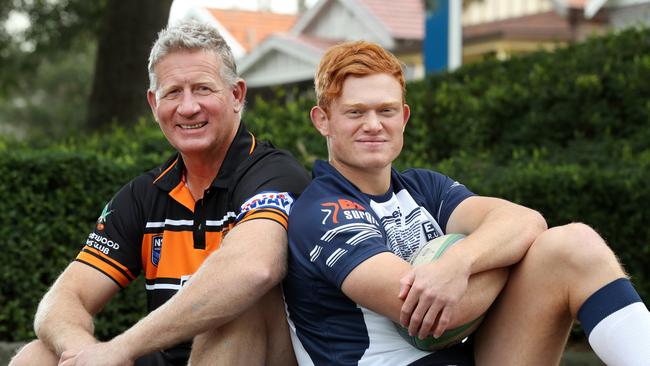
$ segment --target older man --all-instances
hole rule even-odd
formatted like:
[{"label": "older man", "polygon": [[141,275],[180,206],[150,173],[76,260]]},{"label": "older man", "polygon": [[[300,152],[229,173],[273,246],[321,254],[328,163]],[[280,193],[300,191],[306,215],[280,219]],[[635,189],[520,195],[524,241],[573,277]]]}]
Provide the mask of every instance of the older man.
[{"label": "older man", "polygon": [[[169,365],[185,365],[191,353],[192,364],[272,364],[285,365],[295,363],[284,318],[284,308],[278,284],[285,274],[287,217],[294,197],[301,192],[309,180],[308,174],[290,155],[256,139],[241,122],[247,84],[237,76],[234,58],[223,38],[211,26],[189,22],[169,27],[161,32],[152,49],[149,62],[150,88],[146,97],[165,137],[179,153],[159,167],[136,178],[121,189],[104,208],[82,251],[60,276],[40,303],[35,322],[38,339],[28,344],[12,361],[12,365]],[[141,273],[145,276],[149,314],[128,330],[106,343],[99,343],[93,336],[93,316],[121,289]]]}]

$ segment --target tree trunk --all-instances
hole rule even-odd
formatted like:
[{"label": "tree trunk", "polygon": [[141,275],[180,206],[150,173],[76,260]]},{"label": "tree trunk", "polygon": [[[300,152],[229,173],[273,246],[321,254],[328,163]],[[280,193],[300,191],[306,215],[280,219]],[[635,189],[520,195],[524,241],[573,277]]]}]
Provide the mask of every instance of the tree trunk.
[{"label": "tree trunk", "polygon": [[97,130],[115,121],[125,125],[134,124],[138,118],[151,113],[145,98],[148,87],[148,77],[147,66],[150,49],[159,32],[167,23],[172,0],[109,0],[102,21],[102,28],[100,32],[92,91],[88,103],[87,125],[90,129]]}]

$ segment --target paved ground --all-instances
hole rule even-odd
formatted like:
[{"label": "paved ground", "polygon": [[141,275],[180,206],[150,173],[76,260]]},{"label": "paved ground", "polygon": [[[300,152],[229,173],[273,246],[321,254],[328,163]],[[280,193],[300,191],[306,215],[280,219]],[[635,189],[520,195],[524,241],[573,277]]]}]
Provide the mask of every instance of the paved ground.
[{"label": "paved ground", "polygon": [[0,342],[0,365],[4,366],[8,365],[10,359],[18,348],[23,344],[21,343],[12,343]]},{"label": "paved ground", "polygon": [[[602,366],[604,364],[598,360],[594,354],[584,346],[580,346],[576,347],[570,347],[565,353],[560,366]],[[0,342],[0,366],[4,366],[8,365],[9,359],[14,353],[16,349],[20,347],[21,343],[8,343]]]}]

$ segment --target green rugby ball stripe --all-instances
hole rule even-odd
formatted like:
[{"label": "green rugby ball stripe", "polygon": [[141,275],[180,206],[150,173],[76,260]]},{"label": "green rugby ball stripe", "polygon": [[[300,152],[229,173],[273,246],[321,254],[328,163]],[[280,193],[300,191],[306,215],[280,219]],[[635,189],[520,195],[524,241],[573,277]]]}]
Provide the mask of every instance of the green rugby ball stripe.
[{"label": "green rugby ball stripe", "polygon": [[483,315],[478,318],[470,322],[453,329],[447,330],[438,338],[431,336],[421,339],[416,336],[412,336],[408,335],[408,329],[401,326],[397,327],[399,334],[412,345],[421,350],[428,351],[433,351],[443,349],[459,343],[473,332],[479,326],[482,321],[484,316]]}]

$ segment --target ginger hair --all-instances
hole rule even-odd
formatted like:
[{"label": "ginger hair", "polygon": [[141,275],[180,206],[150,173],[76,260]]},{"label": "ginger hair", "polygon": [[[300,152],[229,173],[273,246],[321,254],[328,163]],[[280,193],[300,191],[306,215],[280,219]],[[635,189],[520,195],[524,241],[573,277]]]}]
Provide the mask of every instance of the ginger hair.
[{"label": "ginger hair", "polygon": [[320,62],[315,75],[314,83],[318,106],[327,112],[333,100],[341,95],[344,81],[349,76],[361,77],[374,74],[383,73],[389,74],[395,77],[402,87],[402,102],[405,103],[406,86],[401,62],[392,54],[377,44],[365,41],[353,41],[342,43],[332,47],[325,53]]}]

